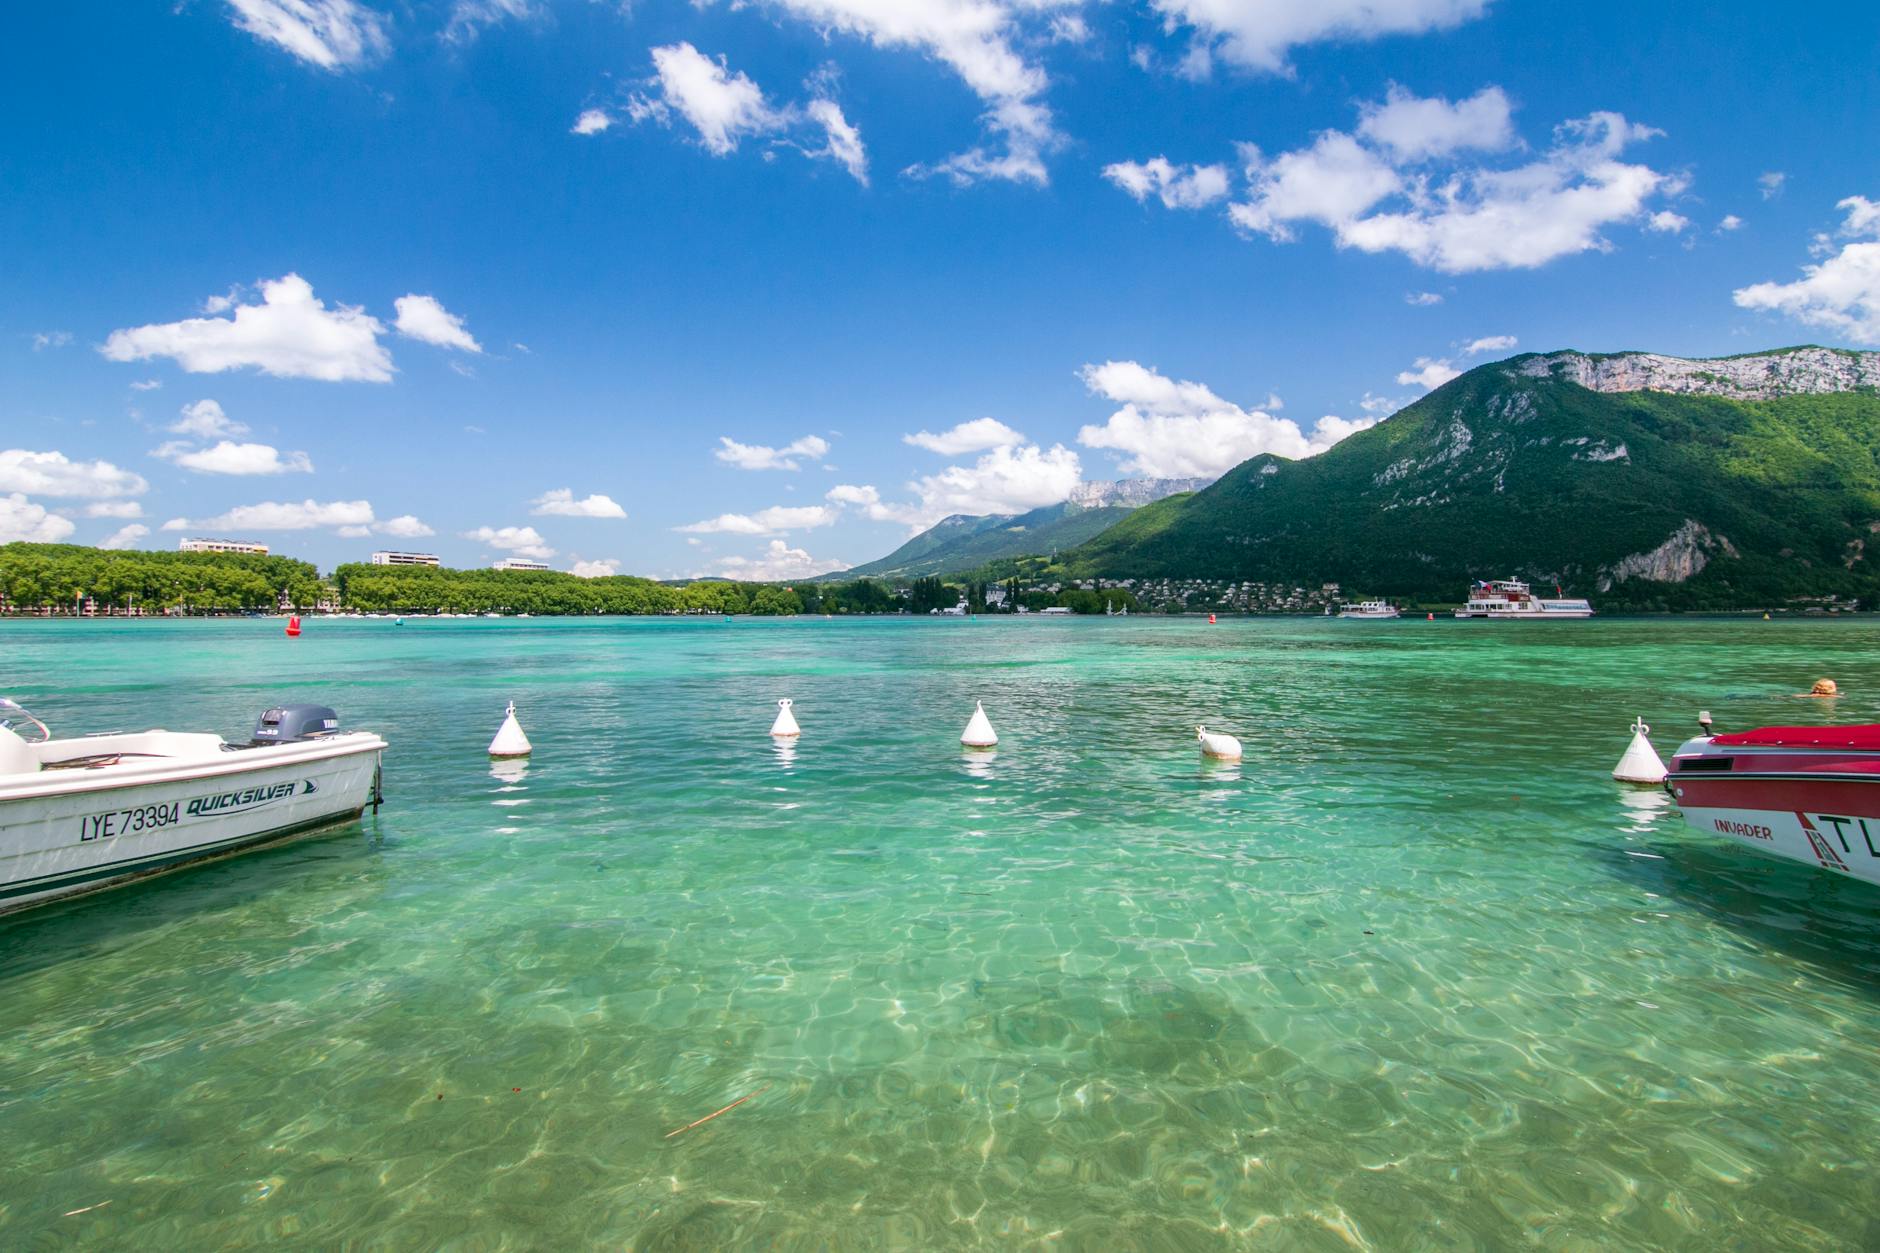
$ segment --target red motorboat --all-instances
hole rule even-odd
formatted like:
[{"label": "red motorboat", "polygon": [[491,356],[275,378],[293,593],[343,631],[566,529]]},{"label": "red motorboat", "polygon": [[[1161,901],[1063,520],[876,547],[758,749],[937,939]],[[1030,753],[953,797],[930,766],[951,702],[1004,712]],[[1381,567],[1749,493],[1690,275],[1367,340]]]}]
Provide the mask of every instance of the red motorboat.
[{"label": "red motorboat", "polygon": [[1671,760],[1665,785],[1694,829],[1769,853],[1880,885],[1880,725],[1852,726],[1780,726],[1695,738],[1682,745]]}]

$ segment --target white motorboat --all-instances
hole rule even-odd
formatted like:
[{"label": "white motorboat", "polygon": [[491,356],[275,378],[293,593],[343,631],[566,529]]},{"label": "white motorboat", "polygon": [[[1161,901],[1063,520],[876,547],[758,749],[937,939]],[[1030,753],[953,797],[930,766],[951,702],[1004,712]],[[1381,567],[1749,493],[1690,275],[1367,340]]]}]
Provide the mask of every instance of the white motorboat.
[{"label": "white motorboat", "polygon": [[1341,604],[1335,616],[1344,619],[1361,619],[1378,620],[1395,619],[1400,617],[1400,611],[1394,606],[1383,600],[1367,600],[1359,602]]},{"label": "white motorboat", "polygon": [[264,712],[248,745],[230,745],[218,735],[157,730],[56,740],[41,722],[10,699],[0,698],[0,913],[246,850],[303,831],[353,818],[380,798],[380,756],[387,743],[370,732],[341,732],[334,711],[317,705],[287,705]]},{"label": "white motorboat", "polygon": [[1453,612],[1456,618],[1478,618],[1512,620],[1590,619],[1594,611],[1586,599],[1561,597],[1549,599],[1534,596],[1528,584],[1518,580],[1479,581],[1472,585],[1466,606]]}]

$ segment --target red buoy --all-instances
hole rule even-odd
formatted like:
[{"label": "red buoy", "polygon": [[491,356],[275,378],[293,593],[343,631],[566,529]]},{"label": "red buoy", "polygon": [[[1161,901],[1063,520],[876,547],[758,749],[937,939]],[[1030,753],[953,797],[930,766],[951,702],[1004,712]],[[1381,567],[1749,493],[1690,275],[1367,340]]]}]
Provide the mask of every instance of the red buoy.
[{"label": "red buoy", "polygon": [[285,633],[288,637],[293,638],[299,637],[301,633],[301,625],[300,618],[296,615],[290,615],[288,623],[285,629]]},{"label": "red buoy", "polygon": [[1216,614],[1210,613],[1208,617],[1208,623],[1211,625],[1216,624]]}]

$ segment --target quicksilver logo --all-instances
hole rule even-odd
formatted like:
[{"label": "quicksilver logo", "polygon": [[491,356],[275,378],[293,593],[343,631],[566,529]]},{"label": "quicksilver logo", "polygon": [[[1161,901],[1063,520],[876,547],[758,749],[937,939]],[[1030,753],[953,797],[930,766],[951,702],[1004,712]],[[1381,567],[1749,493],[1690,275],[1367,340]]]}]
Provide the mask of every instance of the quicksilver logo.
[{"label": "quicksilver logo", "polygon": [[302,788],[305,794],[313,794],[317,789],[312,780],[299,780],[266,785],[191,799],[185,807],[185,815],[202,816],[243,811],[263,806],[295,795]]}]

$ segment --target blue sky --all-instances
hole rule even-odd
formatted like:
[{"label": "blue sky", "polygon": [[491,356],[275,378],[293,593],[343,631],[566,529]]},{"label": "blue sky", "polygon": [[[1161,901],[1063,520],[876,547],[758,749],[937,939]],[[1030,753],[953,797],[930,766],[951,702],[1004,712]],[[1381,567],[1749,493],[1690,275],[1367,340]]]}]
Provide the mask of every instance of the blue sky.
[{"label": "blue sky", "polygon": [[1015,511],[1060,499],[1078,479],[1214,474],[1261,450],[1307,456],[1476,361],[1558,347],[1715,355],[1799,342],[1880,347],[1879,14],[1872,5],[1541,4],[1496,0],[754,0],[744,5],[557,0],[184,0],[183,4],[37,5],[15,13],[6,59],[0,188],[0,537],[171,548],[183,533],[252,537],[327,567],[383,547],[423,548],[464,566],[518,553],[587,572],[788,578],[872,559],[945,512]]}]

